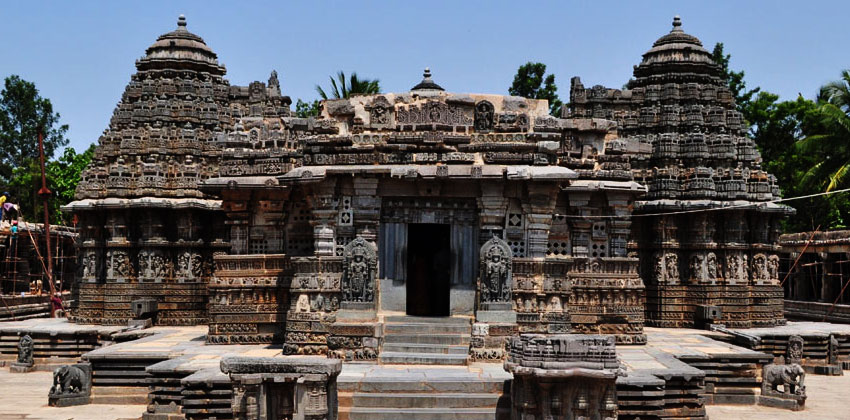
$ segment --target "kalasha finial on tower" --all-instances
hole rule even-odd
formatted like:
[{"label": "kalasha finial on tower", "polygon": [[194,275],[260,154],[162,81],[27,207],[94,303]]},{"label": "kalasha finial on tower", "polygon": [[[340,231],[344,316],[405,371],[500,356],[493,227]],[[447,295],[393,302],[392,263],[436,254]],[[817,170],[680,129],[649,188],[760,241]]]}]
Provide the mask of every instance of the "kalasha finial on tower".
[{"label": "kalasha finial on tower", "polygon": [[682,30],[681,28],[682,24],[681,19],[679,15],[675,15],[673,19],[673,21],[672,26],[673,24],[672,32],[681,32]]},{"label": "kalasha finial on tower", "polygon": [[428,79],[432,78],[431,77],[431,74],[429,66],[424,69],[423,78]]},{"label": "kalasha finial on tower", "polygon": [[177,22],[178,27],[178,31],[180,29],[185,29],[185,28],[187,25],[185,15],[181,14],[178,18],[178,24]]}]

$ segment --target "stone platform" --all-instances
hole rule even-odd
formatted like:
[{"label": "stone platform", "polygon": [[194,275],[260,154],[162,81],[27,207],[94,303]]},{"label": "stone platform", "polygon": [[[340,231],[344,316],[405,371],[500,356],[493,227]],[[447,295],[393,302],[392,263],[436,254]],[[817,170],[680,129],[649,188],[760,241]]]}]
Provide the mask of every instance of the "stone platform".
[{"label": "stone platform", "polygon": [[127,330],[127,326],[109,326],[81,325],[68,322],[66,318],[37,318],[25,320],[0,322],[0,366],[8,365],[17,358],[17,346],[21,336],[30,335],[34,343],[33,353],[34,363],[33,370],[51,371],[57,367],[65,364],[74,363],[79,360],[80,356],[105,344],[111,344],[115,335]]},{"label": "stone platform", "polygon": [[[219,370],[220,359],[226,355],[282,357],[279,345],[209,345],[206,341],[206,327],[155,327],[142,331],[143,338],[132,339],[132,334],[109,327],[97,327],[96,331],[126,340],[93,350],[83,355],[81,359],[91,362],[94,368],[92,396],[94,404],[139,404],[139,414],[149,419],[170,417],[161,415],[168,410],[179,418],[199,419],[228,412],[231,396],[230,379]],[[728,405],[751,406],[746,412],[770,409],[757,406],[761,392],[761,366],[774,360],[773,355],[732,344],[732,337],[723,333],[700,330],[647,328],[647,345],[619,346],[615,349],[627,375],[616,379],[620,419],[651,418],[683,418],[702,419],[712,412],[708,405]],[[338,379],[341,419],[390,419],[402,410],[405,418],[445,418],[502,419],[509,415],[510,376],[500,363],[471,363],[466,366],[440,366],[379,364],[375,362],[346,362]],[[791,323],[787,326],[745,331],[765,337],[796,332],[807,336],[844,334],[850,326],[816,323]],[[27,331],[47,334],[74,331],[78,326],[59,320],[27,320]],[[814,407],[829,407],[824,395],[809,391]],[[22,326],[0,323],[0,331],[19,331]],[[49,377],[42,393],[46,405]],[[844,378],[832,378],[838,385]],[[807,408],[800,414],[810,414]]]}]

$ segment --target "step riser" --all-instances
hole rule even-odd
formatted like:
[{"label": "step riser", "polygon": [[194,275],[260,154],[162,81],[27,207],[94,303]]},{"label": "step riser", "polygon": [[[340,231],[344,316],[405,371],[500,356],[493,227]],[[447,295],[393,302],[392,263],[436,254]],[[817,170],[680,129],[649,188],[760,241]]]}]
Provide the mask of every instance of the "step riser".
[{"label": "step riser", "polygon": [[401,343],[388,343],[383,345],[383,351],[388,352],[400,352],[423,353],[448,354],[463,355],[468,354],[469,348],[468,346],[456,346],[440,345],[436,344],[432,345],[420,345]]},{"label": "step riser", "polygon": [[445,411],[434,411],[425,413],[421,412],[412,412],[397,410],[391,412],[373,411],[354,409],[349,413],[349,420],[397,420],[401,419],[408,420],[493,420],[497,417],[495,409],[491,410],[483,410],[473,413],[457,412],[450,409]]},{"label": "step riser", "polygon": [[400,355],[402,356],[383,356],[383,355],[378,358],[382,364],[396,364],[419,365],[447,365],[462,366],[467,364],[466,356],[454,358],[443,358],[420,356]]},{"label": "step riser", "polygon": [[390,343],[403,344],[407,343],[418,344],[430,344],[453,345],[469,345],[470,341],[470,336],[448,335],[413,335],[389,334],[384,337],[384,343]]},{"label": "step riser", "polygon": [[467,318],[441,317],[428,317],[406,316],[389,316],[384,318],[384,322],[387,324],[423,323],[431,324],[450,325],[463,325],[469,327],[471,324],[471,319]]},{"label": "step riser", "polygon": [[401,334],[405,335],[422,334],[448,334],[469,335],[471,332],[471,327],[467,325],[450,325],[428,324],[386,324],[384,328],[385,334]]},{"label": "step riser", "polygon": [[447,393],[495,393],[499,394],[507,391],[506,385],[500,381],[430,381],[426,382],[416,381],[404,381],[390,380],[382,381],[372,380],[372,381],[360,383],[348,382],[338,382],[338,390],[346,392],[383,393],[413,393],[424,392]]},{"label": "step riser", "polygon": [[499,396],[495,394],[479,395],[472,394],[464,395],[445,395],[435,394],[405,395],[383,394],[360,394],[353,397],[353,406],[364,408],[368,407],[391,408],[398,408],[402,409],[409,408],[491,408],[495,409],[499,400]]}]

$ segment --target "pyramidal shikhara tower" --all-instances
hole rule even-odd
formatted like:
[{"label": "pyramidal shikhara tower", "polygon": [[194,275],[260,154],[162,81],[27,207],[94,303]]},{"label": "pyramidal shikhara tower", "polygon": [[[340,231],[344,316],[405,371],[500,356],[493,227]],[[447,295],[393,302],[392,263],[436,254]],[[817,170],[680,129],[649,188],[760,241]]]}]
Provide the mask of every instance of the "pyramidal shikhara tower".
[{"label": "pyramidal shikhara tower", "polygon": [[618,124],[618,135],[623,141],[639,143],[640,147],[630,160],[635,180],[648,186],[646,198],[635,203],[630,249],[639,256],[647,295],[647,326],[688,327],[719,316],[717,321],[732,327],[772,326],[783,323],[783,292],[779,284],[778,236],[781,230],[780,222],[793,209],[771,202],[780,197],[775,178],[761,169],[761,158],[753,141],[746,136],[746,124],[736,107],[732,93],[721,78],[721,70],[698,38],[683,31],[681,19],[676,15],[671,31],[657,40],[634,69],[633,78],[624,90],[608,89],[598,86],[586,89],[579,78],[572,79],[570,100],[572,116],[614,119]]}]

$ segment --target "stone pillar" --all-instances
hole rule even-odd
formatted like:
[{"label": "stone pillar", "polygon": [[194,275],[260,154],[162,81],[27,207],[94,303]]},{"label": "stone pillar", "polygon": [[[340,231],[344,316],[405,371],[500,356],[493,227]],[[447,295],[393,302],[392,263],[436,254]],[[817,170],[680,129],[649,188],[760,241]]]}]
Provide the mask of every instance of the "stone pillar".
[{"label": "stone pillar", "polygon": [[478,198],[479,220],[480,231],[479,238],[479,245],[483,245],[486,242],[494,235],[499,237],[503,237],[502,231],[505,223],[505,216],[507,211],[508,201],[504,193],[504,186],[500,183],[489,182],[481,184],[481,194]]},{"label": "stone pillar", "polygon": [[378,225],[380,218],[381,199],[378,196],[378,179],[374,178],[368,178],[358,177],[353,180],[354,185],[353,208],[353,216],[357,235],[370,242],[375,243],[377,239]]},{"label": "stone pillar", "polygon": [[530,258],[545,258],[548,247],[548,236],[552,221],[552,216],[555,210],[556,199],[558,190],[558,185],[553,183],[532,183],[528,185],[528,198],[523,204],[523,211],[525,214],[527,222],[526,228],[527,234],[526,255]]},{"label": "stone pillar", "polygon": [[335,180],[325,180],[322,184],[313,188],[312,195],[308,195],[308,201],[312,209],[312,216],[311,223],[314,233],[314,255],[319,256],[333,256],[335,253],[335,235],[334,228],[338,214],[337,210],[334,205]]}]

